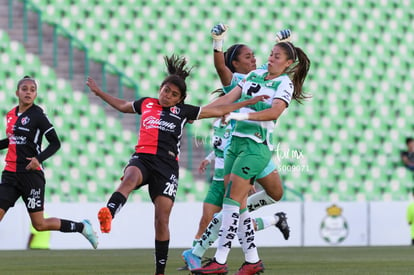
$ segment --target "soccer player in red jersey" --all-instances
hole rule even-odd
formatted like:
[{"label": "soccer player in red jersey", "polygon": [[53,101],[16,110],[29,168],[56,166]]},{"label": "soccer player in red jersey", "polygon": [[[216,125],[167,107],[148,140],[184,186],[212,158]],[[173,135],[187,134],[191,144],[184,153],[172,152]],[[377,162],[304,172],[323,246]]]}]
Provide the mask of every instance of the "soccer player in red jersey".
[{"label": "soccer player in red jersey", "polygon": [[[49,218],[44,218],[44,206],[45,180],[42,163],[44,161],[53,155],[60,147],[60,141],[51,123],[40,107],[33,103],[37,96],[37,92],[38,86],[35,79],[26,76],[17,83],[16,95],[20,103],[7,113],[6,118],[7,122],[6,131],[7,138],[0,140],[0,149],[8,149],[5,159],[6,163],[5,167],[2,173],[0,185],[0,222],[8,209],[13,206],[20,196],[22,197],[30,217],[33,227],[38,231],[54,230],[64,232],[78,232],[84,235],[96,250],[98,244],[98,240],[96,235],[89,220],[85,220],[78,222],[53,217]],[[41,150],[43,135],[49,143],[45,150]]]},{"label": "soccer player in red jersey", "polygon": [[169,57],[165,57],[165,61],[169,75],[161,82],[158,98],[144,97],[132,102],[114,97],[102,91],[92,78],[88,78],[87,83],[91,91],[114,108],[124,113],[136,113],[141,115],[138,143],[135,147],[135,151],[125,169],[121,184],[112,195],[107,203],[106,207],[101,208],[98,214],[102,233],[109,233],[111,229],[111,222],[117,212],[122,208],[131,192],[148,184],[149,193],[155,209],[155,242],[156,274],[164,274],[168,253],[170,235],[169,230],[169,218],[175,198],[178,186],[178,161],[182,131],[185,124],[192,120],[214,117],[220,117],[239,108],[256,103],[265,98],[253,97],[245,101],[213,107],[207,105],[202,107],[184,104],[187,92],[185,79],[191,73],[184,58],[173,55]]}]

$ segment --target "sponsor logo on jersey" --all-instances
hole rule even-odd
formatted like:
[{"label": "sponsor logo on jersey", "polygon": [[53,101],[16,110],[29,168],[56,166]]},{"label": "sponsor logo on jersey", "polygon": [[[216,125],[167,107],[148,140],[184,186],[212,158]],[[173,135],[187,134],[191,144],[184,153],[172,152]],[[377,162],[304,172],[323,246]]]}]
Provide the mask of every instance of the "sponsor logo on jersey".
[{"label": "sponsor logo on jersey", "polygon": [[153,102],[150,102],[146,104],[146,108],[152,108],[154,104]]},{"label": "sponsor logo on jersey", "polygon": [[172,106],[174,107],[170,107],[170,112],[176,115],[180,113],[180,108],[176,107],[178,106]]},{"label": "sponsor logo on jersey", "polygon": [[143,122],[143,125],[146,129],[157,128],[161,130],[167,131],[171,131],[172,133],[176,127],[176,125],[172,122],[168,122],[157,118],[152,116],[148,116]]},{"label": "sponsor logo on jersey", "polygon": [[21,121],[22,125],[25,125],[29,123],[30,122],[30,118],[27,116],[26,116],[22,118]]},{"label": "sponsor logo on jersey", "polygon": [[9,140],[10,144],[16,144],[18,145],[25,144],[27,143],[26,138],[25,136],[15,136],[13,135],[9,137]]}]

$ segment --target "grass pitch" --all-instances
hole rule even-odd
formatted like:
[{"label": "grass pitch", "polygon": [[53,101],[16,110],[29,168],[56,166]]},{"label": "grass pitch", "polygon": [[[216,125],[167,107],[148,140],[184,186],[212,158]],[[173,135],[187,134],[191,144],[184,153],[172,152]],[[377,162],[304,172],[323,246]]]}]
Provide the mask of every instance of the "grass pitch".
[{"label": "grass pitch", "polygon": [[[273,248],[258,248],[266,269],[265,274],[379,274],[414,274],[414,247],[296,247],[277,247]],[[101,250],[55,250],[45,251],[41,250],[35,251],[0,251],[0,274],[9,275],[20,274],[24,275],[37,274],[47,275],[68,274],[86,274],[90,275],[97,274],[102,275],[106,274],[117,275],[137,274],[148,275],[154,274],[154,262],[153,249],[109,250]],[[169,257],[166,274],[171,275],[189,274],[189,272],[175,270],[183,265],[180,255],[183,249],[170,249]],[[229,275],[235,273],[244,260],[240,248],[235,248],[231,251],[228,261],[230,271]],[[211,257],[216,249],[210,249],[206,256]]]}]

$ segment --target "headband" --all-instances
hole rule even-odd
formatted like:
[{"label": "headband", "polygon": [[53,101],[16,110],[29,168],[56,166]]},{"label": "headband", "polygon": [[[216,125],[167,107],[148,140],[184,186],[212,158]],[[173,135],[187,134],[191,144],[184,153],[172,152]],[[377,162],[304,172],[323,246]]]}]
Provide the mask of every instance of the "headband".
[{"label": "headband", "polygon": [[243,46],[242,44],[238,44],[238,45],[234,47],[233,51],[231,52],[230,57],[226,60],[228,61],[228,65],[233,67],[231,63],[233,59],[235,53],[238,49],[239,47]]},{"label": "headband", "polygon": [[297,57],[297,54],[295,48],[292,43],[288,42],[283,42],[281,43],[287,44],[291,52],[293,57],[293,61],[296,61]]}]

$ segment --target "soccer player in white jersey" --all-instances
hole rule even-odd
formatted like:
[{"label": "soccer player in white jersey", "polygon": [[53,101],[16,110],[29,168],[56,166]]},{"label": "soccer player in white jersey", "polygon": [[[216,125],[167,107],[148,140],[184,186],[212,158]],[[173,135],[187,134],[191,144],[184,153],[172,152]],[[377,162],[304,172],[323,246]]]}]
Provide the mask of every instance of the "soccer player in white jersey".
[{"label": "soccer player in white jersey", "polygon": [[232,141],[225,158],[225,178],[226,190],[222,213],[223,217],[217,249],[214,258],[202,267],[191,270],[193,274],[224,274],[228,272],[226,261],[232,246],[232,240],[236,239],[238,231],[249,232],[240,239],[242,248],[245,255],[245,261],[239,270],[237,274],[255,274],[264,270],[263,264],[259,257],[254,240],[254,233],[252,221],[247,210],[247,198],[253,181],[267,165],[272,155],[272,136],[275,126],[275,122],[288,106],[292,98],[300,102],[307,97],[302,90],[302,87],[310,66],[310,61],[303,51],[289,42],[278,42],[272,49],[267,61],[267,69],[260,69],[252,71],[234,88],[226,95],[216,100],[213,104],[221,104],[251,97],[257,95],[265,95],[270,97],[264,102],[260,102],[254,105],[241,108],[238,113],[232,112],[226,119],[236,121],[232,137]]},{"label": "soccer player in white jersey", "polygon": [[[212,30],[214,54],[214,64],[223,86],[223,90],[227,93],[232,89],[251,71],[256,69],[256,60],[253,51],[247,46],[243,44],[234,44],[223,54],[222,50],[223,38],[227,31],[227,27],[223,24],[217,24]],[[281,180],[274,162],[271,159],[268,164],[262,172],[256,177],[256,181],[265,189],[258,192],[248,197],[248,207],[249,211],[254,211],[264,205],[272,204],[281,199],[283,195],[283,189]],[[287,224],[285,213],[281,212],[275,214],[273,223],[278,225],[286,240],[289,236],[289,228]],[[276,42],[289,41],[291,33],[288,29],[280,30],[276,35]],[[267,63],[259,67],[266,70]]]},{"label": "soccer player in white jersey", "polygon": [[[206,251],[218,237],[218,232],[221,225],[221,213],[218,213],[221,209],[224,191],[224,184],[222,173],[223,169],[217,169],[217,160],[224,168],[224,155],[223,151],[229,146],[231,135],[224,138],[223,136],[214,137],[226,142],[222,142],[220,156],[214,156],[218,148],[215,147],[214,151],[201,163],[201,168],[205,167],[212,159],[216,159],[214,171],[216,180],[217,178],[216,173],[221,173],[221,181],[213,180],[203,204],[203,212],[192,248],[184,251],[181,256],[187,266],[177,269],[180,270],[194,269],[201,267],[201,259],[204,255]],[[251,71],[256,69],[256,60],[253,50],[246,45],[242,44],[235,44],[231,46],[223,53],[222,49],[224,36],[227,31],[227,27],[222,24],[217,24],[212,30],[215,68],[223,86],[222,91],[227,94],[232,89]],[[261,190],[248,197],[248,210],[252,211],[256,210],[265,205],[273,204],[281,199],[283,195],[283,189],[281,180],[274,162],[271,159],[265,169],[257,176],[256,181],[266,189]],[[256,217],[254,220],[255,230],[262,230],[271,226],[276,226],[282,233],[286,240],[289,238],[290,232],[285,212],[278,212],[277,214],[261,217]],[[291,34],[290,30],[286,29],[278,32],[276,36],[276,41],[285,41],[289,40]],[[225,126],[231,133],[234,123]],[[267,64],[261,66],[261,68],[267,68]],[[217,120],[214,124],[221,123]]]}]

